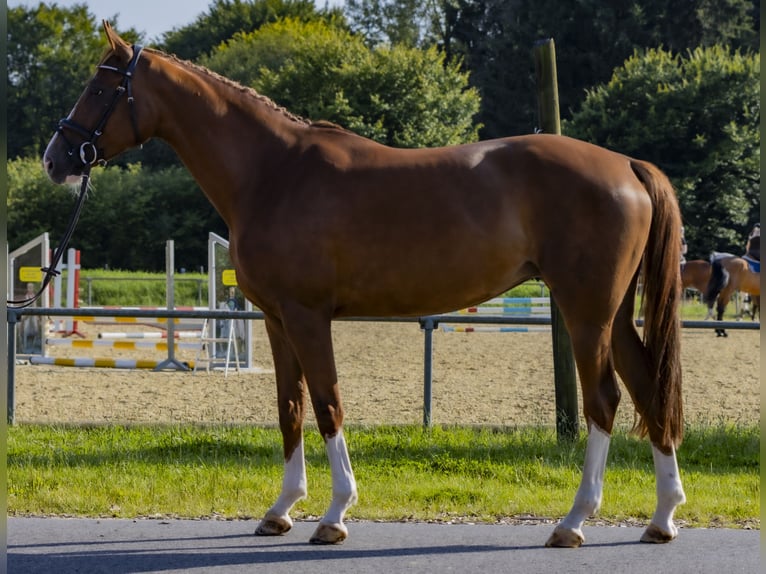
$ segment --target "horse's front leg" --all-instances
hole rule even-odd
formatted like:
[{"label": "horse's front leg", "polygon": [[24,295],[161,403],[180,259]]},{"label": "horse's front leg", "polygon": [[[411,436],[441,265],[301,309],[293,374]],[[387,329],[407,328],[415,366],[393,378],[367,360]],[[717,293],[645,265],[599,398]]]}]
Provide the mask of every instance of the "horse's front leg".
[{"label": "horse's front leg", "polygon": [[255,534],[265,536],[284,534],[291,529],[293,523],[289,513],[295,503],[307,496],[307,483],[302,431],[305,410],[304,385],[302,370],[280,322],[267,316],[265,322],[271,345],[276,374],[279,417],[279,421],[282,434],[285,462],[282,490],[278,499],[268,511],[256,529]]},{"label": "horse's front leg", "polygon": [[586,519],[597,512],[602,502],[604,476],[611,436],[595,424],[590,421],[582,478],[572,508],[566,516],[556,527],[546,543],[546,547],[579,547],[584,542],[585,538],[582,532],[582,527]]},{"label": "horse's front leg", "polygon": [[332,343],[330,318],[319,313],[298,306],[282,310],[288,336],[302,366],[320,432],[325,442],[332,475],[332,501],[310,541],[317,544],[333,544],[342,542],[349,534],[343,522],[346,511],[357,501],[357,488],[342,427],[343,419],[343,410],[338,385]]}]

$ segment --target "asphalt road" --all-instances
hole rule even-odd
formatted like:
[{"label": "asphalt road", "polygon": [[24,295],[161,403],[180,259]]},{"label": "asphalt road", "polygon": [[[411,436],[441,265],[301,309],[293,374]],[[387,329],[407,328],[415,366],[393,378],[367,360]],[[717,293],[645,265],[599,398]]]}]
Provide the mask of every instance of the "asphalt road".
[{"label": "asphalt road", "polygon": [[300,522],[285,537],[265,538],[252,536],[255,521],[129,520],[104,519],[8,518],[8,572],[28,574],[169,573],[174,572],[295,574],[300,573],[362,574],[399,573],[483,573],[507,572],[522,573],[653,574],[760,573],[760,531],[720,529],[684,529],[674,543],[657,546],[638,543],[642,529],[630,527],[585,527],[586,544],[578,549],[547,549],[543,546],[552,526],[450,525],[403,523],[349,522],[350,538],[340,546],[320,547],[307,544],[316,523]]}]

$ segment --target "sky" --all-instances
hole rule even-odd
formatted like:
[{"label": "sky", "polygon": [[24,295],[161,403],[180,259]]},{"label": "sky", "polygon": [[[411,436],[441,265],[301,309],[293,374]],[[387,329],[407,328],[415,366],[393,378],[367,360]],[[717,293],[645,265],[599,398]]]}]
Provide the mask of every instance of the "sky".
[{"label": "sky", "polygon": [[[201,14],[206,11],[213,0],[52,0],[46,3],[55,3],[61,7],[69,7],[75,4],[86,4],[90,12],[99,22],[103,19],[111,20],[116,14],[118,17],[118,25],[122,28],[132,27],[143,33],[146,41],[160,38],[163,33],[192,23]],[[39,4],[41,0],[7,0],[8,7],[24,6],[35,7]],[[330,6],[342,5],[345,0],[326,0]],[[325,0],[315,0],[315,4],[321,7],[325,5]]]}]

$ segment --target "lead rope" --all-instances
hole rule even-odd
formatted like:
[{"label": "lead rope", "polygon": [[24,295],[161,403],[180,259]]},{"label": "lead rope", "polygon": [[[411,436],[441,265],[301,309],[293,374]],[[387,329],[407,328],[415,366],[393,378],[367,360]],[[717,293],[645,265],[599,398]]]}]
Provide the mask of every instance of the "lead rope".
[{"label": "lead rope", "polygon": [[44,274],[42,285],[38,291],[33,296],[18,300],[7,300],[7,305],[12,308],[19,309],[28,307],[41,297],[53,278],[61,273],[56,269],[63,255],[67,248],[79,218],[80,214],[87,192],[90,176],[90,170],[91,166],[89,164],[84,167],[79,195],[77,199],[65,234],[60,241],[49,266],[40,268]]}]

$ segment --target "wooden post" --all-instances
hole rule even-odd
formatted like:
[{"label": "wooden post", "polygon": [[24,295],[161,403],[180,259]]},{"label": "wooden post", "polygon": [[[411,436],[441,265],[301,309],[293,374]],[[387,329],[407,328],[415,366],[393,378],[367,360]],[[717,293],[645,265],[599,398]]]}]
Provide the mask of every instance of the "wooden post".
[{"label": "wooden post", "polygon": [[[557,436],[560,441],[575,439],[578,434],[578,408],[576,374],[571,341],[556,303],[551,294],[551,321],[554,367]],[[536,42],[534,51],[540,130],[545,133],[561,134],[560,124],[554,39],[550,38]]]}]

